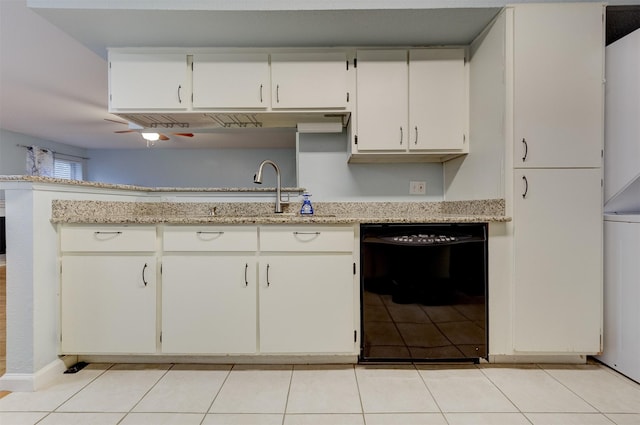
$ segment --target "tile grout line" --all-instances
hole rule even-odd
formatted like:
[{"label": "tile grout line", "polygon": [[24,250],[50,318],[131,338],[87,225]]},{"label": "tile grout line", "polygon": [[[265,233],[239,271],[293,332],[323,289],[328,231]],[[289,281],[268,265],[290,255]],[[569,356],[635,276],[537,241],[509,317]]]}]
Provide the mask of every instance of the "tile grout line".
[{"label": "tile grout line", "polygon": [[200,423],[200,425],[202,425],[204,422],[208,414],[210,414],[214,403],[222,390],[230,375],[235,366],[235,364],[231,364],[229,369],[223,381],[208,407],[203,418]]},{"label": "tile grout line", "polygon": [[510,402],[514,407],[517,411],[519,413],[531,424],[534,425],[531,421],[526,415],[512,399],[501,389],[499,385],[494,382],[484,371],[484,367],[480,367],[479,365],[474,365],[491,384]]},{"label": "tile grout line", "polygon": [[282,421],[281,424],[284,425],[287,413],[288,404],[290,395],[291,393],[291,389],[293,378],[293,377],[295,370],[295,365],[291,364],[291,372],[288,389],[287,391],[287,395],[285,403],[284,410],[282,417]]},{"label": "tile grout line", "polygon": [[140,404],[140,403],[152,390],[168,373],[171,370],[175,367],[175,363],[171,363],[171,365],[158,379],[140,398],[129,410],[129,411],[124,413],[126,414],[118,421],[117,425],[121,424],[125,419],[127,417],[132,413],[136,406]]},{"label": "tile grout line", "polygon": [[412,363],[413,366],[424,385],[430,396],[431,396],[439,411],[439,412],[444,419],[447,425],[449,422],[446,416],[436,398],[433,394],[426,381],[425,377],[421,374],[419,369],[418,368],[416,363]]},{"label": "tile grout line", "polygon": [[360,384],[358,380],[358,376],[356,370],[356,369],[359,365],[358,364],[354,364],[352,368],[354,375],[356,386],[358,393],[358,397],[360,402],[361,412],[363,423],[365,425],[366,425],[366,417],[360,388]]},{"label": "tile grout line", "polygon": [[[604,414],[604,412],[602,412],[588,401],[586,400],[566,385],[557,378],[550,373],[539,364],[536,364],[537,369],[538,368],[555,381],[557,382],[581,400],[594,409],[596,413]],[[593,413],[591,412],[574,412],[577,413]]]}]

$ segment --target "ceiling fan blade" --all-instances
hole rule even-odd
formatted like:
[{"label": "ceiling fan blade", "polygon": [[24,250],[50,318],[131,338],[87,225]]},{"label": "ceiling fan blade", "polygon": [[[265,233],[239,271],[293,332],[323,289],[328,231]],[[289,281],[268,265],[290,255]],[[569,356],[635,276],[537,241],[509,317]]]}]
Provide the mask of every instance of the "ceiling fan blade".
[{"label": "ceiling fan blade", "polygon": [[106,118],[103,120],[119,124],[128,125],[128,123],[122,121],[111,119]]},{"label": "ceiling fan blade", "polygon": [[133,130],[123,130],[119,131],[114,131],[114,133],[127,133],[136,132]]},{"label": "ceiling fan blade", "polygon": [[184,137],[193,137],[195,136],[191,133],[171,133],[174,135]]},{"label": "ceiling fan blade", "polygon": [[159,136],[159,140],[164,140],[162,141],[170,140],[170,138],[163,134],[160,134]]}]

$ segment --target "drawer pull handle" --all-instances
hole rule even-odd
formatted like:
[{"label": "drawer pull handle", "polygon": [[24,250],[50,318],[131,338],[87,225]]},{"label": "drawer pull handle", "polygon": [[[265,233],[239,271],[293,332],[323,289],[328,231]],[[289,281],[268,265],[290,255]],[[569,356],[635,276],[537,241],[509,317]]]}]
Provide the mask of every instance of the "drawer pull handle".
[{"label": "drawer pull handle", "polygon": [[266,277],[267,285],[269,288],[270,284],[269,277],[269,272],[270,266],[271,265],[267,264],[266,273]]},{"label": "drawer pull handle", "polygon": [[145,263],[143,268],[142,271],[142,281],[143,281],[145,288],[148,284],[148,282],[146,280],[145,276],[145,272],[149,264]]},{"label": "drawer pull handle", "polygon": [[245,266],[244,275],[245,283],[245,287],[249,286],[248,285],[247,275],[248,267],[248,263],[246,263]]},{"label": "drawer pull handle", "polygon": [[212,241],[221,237],[224,233],[223,231],[197,231],[196,234],[198,238],[199,239],[205,241]]},{"label": "drawer pull handle", "polygon": [[522,140],[522,142],[524,150],[522,160],[522,162],[525,162],[528,155],[528,145],[524,137]]},{"label": "drawer pull handle", "polygon": [[123,233],[121,232],[123,231],[95,231],[94,234],[94,238],[98,241],[107,241],[112,240],[116,238]]},{"label": "drawer pull handle", "polygon": [[292,233],[295,235],[319,235],[322,233],[320,232],[300,232],[296,231]]},{"label": "drawer pull handle", "polygon": [[527,195],[529,187],[528,181],[525,175],[524,177],[523,175],[522,179],[524,183],[524,191],[522,194],[522,198],[525,199]]}]

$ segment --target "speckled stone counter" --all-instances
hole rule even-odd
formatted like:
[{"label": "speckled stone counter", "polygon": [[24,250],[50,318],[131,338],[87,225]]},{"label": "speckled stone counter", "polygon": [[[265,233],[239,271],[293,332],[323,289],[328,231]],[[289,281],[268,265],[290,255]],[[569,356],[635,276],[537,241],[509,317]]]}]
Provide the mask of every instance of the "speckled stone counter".
[{"label": "speckled stone counter", "polygon": [[283,206],[283,214],[275,214],[273,202],[125,202],[56,200],[52,201],[52,223],[150,224],[160,223],[177,224],[290,224],[310,223],[321,224],[392,223],[452,223],[475,222],[501,222],[510,221],[510,217],[504,215],[504,200],[500,199],[448,202],[314,202],[315,215],[302,217],[298,212],[302,203],[298,202]]},{"label": "speckled stone counter", "polygon": [[[88,187],[92,188],[109,189],[125,190],[141,192],[165,192],[169,193],[173,192],[218,193],[251,193],[274,192],[276,188],[259,186],[251,187],[150,187],[131,185],[105,183],[77,180],[61,179],[48,177],[17,175],[0,175],[0,182],[4,181],[11,182],[23,182],[42,183]],[[300,193],[304,192],[304,188],[294,187],[284,187],[281,192]]]}]

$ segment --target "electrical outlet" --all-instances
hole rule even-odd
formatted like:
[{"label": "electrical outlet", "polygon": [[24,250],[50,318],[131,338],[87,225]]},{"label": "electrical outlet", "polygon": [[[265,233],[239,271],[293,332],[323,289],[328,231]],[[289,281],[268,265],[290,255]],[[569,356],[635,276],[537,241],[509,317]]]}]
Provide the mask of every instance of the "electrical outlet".
[{"label": "electrical outlet", "polygon": [[425,195],[426,193],[426,182],[420,181],[410,181],[410,183],[409,194],[414,195]]}]

